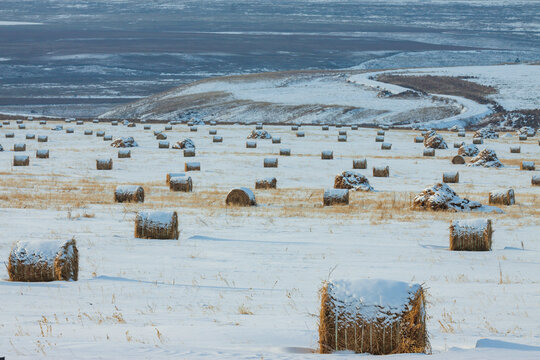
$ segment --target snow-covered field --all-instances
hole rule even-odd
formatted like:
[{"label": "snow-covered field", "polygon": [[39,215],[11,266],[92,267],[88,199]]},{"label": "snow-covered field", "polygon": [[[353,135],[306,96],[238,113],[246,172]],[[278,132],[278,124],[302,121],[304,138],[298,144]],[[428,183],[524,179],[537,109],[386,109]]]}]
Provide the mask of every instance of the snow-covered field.
[{"label": "snow-covered field", "polygon": [[[519,171],[521,160],[539,161],[538,137],[520,142],[521,154],[510,153],[509,146],[518,143],[516,135],[488,141],[478,147],[494,149],[505,166],[499,170],[450,164],[454,141],[472,142],[471,132],[464,139],[451,132],[442,133],[450,148],[431,158],[422,157],[423,145],[412,142],[417,131],[387,130],[384,141],[392,143],[392,149],[384,152],[374,140],[376,129],[348,130],[348,142],[337,142],[337,128],[302,127],[306,137],[298,139],[288,126],[264,126],[274,136],[281,136],[282,144],[272,144],[270,140],[257,140],[257,149],[244,148],[251,126],[214,126],[224,143],[213,143],[208,126],[199,126],[197,132],[190,132],[186,125],[177,125],[166,133],[171,144],[189,136],[197,146],[197,157],[184,159],[180,150],[159,149],[151,131],[164,127],[153,123],[151,130],[104,124],[62,124],[75,129],[74,134],[50,131],[53,121],[44,126],[28,121],[26,130],[18,130],[14,122],[1,129],[0,178],[0,225],[4,235],[0,241],[0,259],[6,260],[15,240],[62,239],[76,238],[80,256],[80,269],[78,282],[16,283],[7,281],[7,271],[1,277],[0,357],[32,359],[42,355],[57,359],[89,358],[326,359],[358,358],[352,354],[319,355],[312,352],[317,348],[318,291],[326,278],[379,278],[424,284],[428,292],[428,326],[435,359],[538,359],[540,355],[540,238],[540,189],[531,186],[532,171]],[[408,208],[413,195],[441,180],[443,171],[459,170],[460,184],[449,184],[460,196],[487,203],[487,191],[513,187],[517,204],[503,209],[504,214],[414,212]],[[494,231],[492,252],[449,252],[448,248],[450,219],[492,218]],[[367,157],[368,170],[356,170],[368,177],[375,193],[352,192],[350,206],[322,207],[322,191],[332,187],[335,175],[352,167],[352,159]],[[145,209],[177,210],[181,232],[179,240],[147,240],[133,238],[135,211]],[[278,190],[256,190],[257,208],[227,208],[224,203],[228,189],[239,186],[253,188],[255,179],[276,175]],[[184,161],[200,161],[202,171],[189,173],[193,179],[194,193],[172,193],[165,184],[166,172],[183,172]],[[117,159],[117,150],[95,135],[98,129],[115,136],[133,136],[139,144],[129,159]],[[113,192],[117,184],[140,184],[146,191],[145,204],[114,204]],[[26,143],[30,167],[11,167],[13,143]],[[96,158],[113,157],[113,171],[96,171]],[[390,165],[390,178],[372,178],[372,166]],[[279,157],[279,168],[263,168],[264,157]],[[47,143],[23,139],[26,133],[50,136]],[[50,159],[35,159],[35,149],[50,149]],[[334,160],[320,160],[321,150],[334,150]],[[396,355],[389,358],[418,359],[424,355]],[[291,148],[291,157],[278,156],[280,148]],[[83,136],[83,129],[93,129],[93,136]],[[6,132],[15,132],[15,138],[3,138]]]}]

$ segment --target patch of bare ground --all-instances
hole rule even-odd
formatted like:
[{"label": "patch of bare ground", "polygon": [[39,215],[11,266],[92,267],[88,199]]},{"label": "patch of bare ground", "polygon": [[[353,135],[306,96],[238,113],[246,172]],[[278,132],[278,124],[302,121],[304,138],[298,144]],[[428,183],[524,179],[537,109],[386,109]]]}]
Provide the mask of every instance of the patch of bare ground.
[{"label": "patch of bare ground", "polygon": [[440,76],[426,75],[406,75],[382,74],[376,77],[378,81],[389,83],[412,89],[420,92],[460,96],[483,104],[492,103],[494,102],[486,98],[487,95],[498,93],[495,87],[483,85],[468,81],[461,77]]}]

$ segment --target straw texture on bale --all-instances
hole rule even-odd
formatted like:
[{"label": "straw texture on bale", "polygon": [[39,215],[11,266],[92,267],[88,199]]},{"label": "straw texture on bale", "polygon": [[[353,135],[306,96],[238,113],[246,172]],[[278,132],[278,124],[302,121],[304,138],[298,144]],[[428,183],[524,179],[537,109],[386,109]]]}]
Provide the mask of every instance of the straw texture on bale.
[{"label": "straw texture on bale", "polygon": [[417,136],[414,138],[414,142],[417,143],[423,143],[424,139],[422,136]]},{"label": "straw texture on bale", "polygon": [[114,194],[114,198],[115,202],[121,203],[128,202],[144,202],[145,193],[143,187],[135,185],[119,185],[116,189]]},{"label": "straw texture on bale", "polygon": [[223,141],[223,137],[221,136],[216,135],[214,136],[213,137],[213,143],[222,143]]},{"label": "straw texture on bale", "polygon": [[39,135],[37,140],[39,141],[37,142],[48,142],[48,137],[44,135]]},{"label": "straw texture on bale", "polygon": [[254,193],[250,189],[243,187],[235,188],[230,191],[229,192],[226,198],[226,205],[245,206],[255,206],[256,202]]},{"label": "straw texture on bale", "polygon": [[521,166],[521,170],[535,171],[535,163],[532,161],[522,161]]},{"label": "straw texture on bale", "polygon": [[522,141],[528,140],[527,139],[527,135],[525,134],[520,134],[519,136],[519,140]]},{"label": "straw texture on bale", "polygon": [[169,142],[170,141],[164,140],[160,140],[158,144],[158,148],[166,148],[168,149],[170,145]]},{"label": "straw texture on bale", "polygon": [[338,135],[338,142],[347,142],[347,135]]},{"label": "straw texture on bale", "polygon": [[376,177],[389,177],[389,166],[375,166],[377,167],[373,167],[373,176]]},{"label": "straw texture on bale", "polygon": [[479,152],[478,155],[472,158],[468,166],[473,166],[494,167],[503,167],[503,164],[499,160],[494,150],[487,148]]},{"label": "straw texture on bale", "polygon": [[159,140],[165,140],[167,139],[167,135],[161,132],[159,132],[155,134],[156,139]]},{"label": "straw texture on bale", "polygon": [[465,159],[464,157],[460,155],[457,155],[452,158],[452,164],[465,164]]},{"label": "straw texture on bale", "polygon": [[290,148],[281,148],[280,151],[280,156],[289,156],[291,155],[291,151]]},{"label": "straw texture on bale", "polygon": [[5,138],[14,138],[14,133],[6,133],[5,136]]},{"label": "straw texture on bale", "polygon": [[265,158],[263,164],[265,168],[277,168],[278,166],[278,158]]},{"label": "straw texture on bale", "polygon": [[61,280],[68,281],[72,280],[77,282],[78,276],[78,265],[79,257],[75,239],[67,241],[42,241],[34,242],[30,241],[26,242],[20,241],[15,244],[10,253],[7,266],[9,277],[11,281],[37,282],[44,282]]},{"label": "straw texture on bale", "polygon": [[345,205],[349,205],[349,189],[328,189],[324,191],[323,198],[323,206]]},{"label": "straw texture on bale", "polygon": [[200,171],[200,163],[198,162],[186,162],[184,167],[184,171]]},{"label": "straw texture on bale", "polygon": [[489,195],[489,204],[504,205],[510,206],[515,204],[515,197],[514,190],[510,188],[511,189],[499,190],[495,190],[490,192]]},{"label": "straw texture on bale", "polygon": [[492,233],[493,233],[491,220],[487,219],[475,219],[473,220],[453,220],[450,226],[450,250],[455,251],[490,251],[492,244]]},{"label": "straw texture on bale", "polygon": [[97,159],[96,162],[96,166],[97,170],[112,170],[113,166],[113,162],[111,158],[107,159]]},{"label": "straw texture on bale", "polygon": [[43,158],[41,159],[49,158],[49,150],[43,149],[38,149],[40,150],[36,150],[36,158]]},{"label": "straw texture on bale", "polygon": [[135,220],[135,238],[154,239],[178,239],[179,235],[178,224],[178,217],[175,211],[142,211],[137,213]]},{"label": "straw texture on bale", "polygon": [[195,157],[195,149],[193,148],[188,148],[183,150],[183,156],[186,157]]},{"label": "straw texture on bale", "polygon": [[192,139],[187,138],[185,139],[177,142],[173,145],[173,149],[191,149],[195,150],[196,147]]},{"label": "straw texture on bale", "polygon": [[131,158],[131,150],[127,149],[119,149],[118,152],[118,158]]},{"label": "straw texture on bale", "polygon": [[510,147],[510,153],[520,153],[521,151],[521,150],[520,146],[516,146],[514,147]]},{"label": "straw texture on bale", "polygon": [[112,141],[112,135],[106,135],[103,137],[103,141]]},{"label": "straw texture on bale", "polygon": [[391,150],[392,144],[390,143],[383,142],[381,145],[381,149],[384,150]]},{"label": "straw texture on bale", "polygon": [[272,143],[275,144],[280,144],[281,142],[281,138],[279,137],[273,137],[272,139]]},{"label": "straw texture on bale", "polygon": [[25,155],[15,155],[13,159],[13,166],[29,166],[29,156]]},{"label": "straw texture on bale", "polygon": [[459,181],[459,172],[444,172],[443,175],[443,182],[446,183],[458,183]]},{"label": "straw texture on bale", "polygon": [[296,137],[305,137],[305,135],[304,131],[299,131],[296,133]]},{"label": "straw texture on bale", "polygon": [[410,353],[429,353],[431,349],[426,328],[426,320],[425,295],[422,286],[418,284],[410,284],[401,282],[375,279],[353,281],[341,280],[325,282],[320,292],[321,306],[319,321],[319,352],[325,354],[331,353],[335,351],[351,351],[357,353],[369,353],[375,355]]},{"label": "straw texture on bale", "polygon": [[254,141],[246,141],[246,148],[255,148],[257,147],[257,143]]},{"label": "straw texture on bale", "polygon": [[347,135],[347,131],[345,130],[339,130],[338,135],[345,135],[346,136]]},{"label": "straw texture on bale", "polygon": [[412,206],[413,209],[418,209],[438,211],[471,211],[481,209],[482,205],[481,203],[464,198],[460,198],[446,183],[438,183],[425,189],[414,198]]},{"label": "straw texture on bale", "polygon": [[217,130],[215,129],[210,129],[209,131],[209,135],[215,135],[217,134]]},{"label": "straw texture on bale", "polygon": [[97,131],[96,133],[96,137],[104,137],[105,135],[105,131]]},{"label": "straw texture on bale", "polygon": [[192,178],[188,176],[176,176],[169,179],[169,186],[171,191],[184,192],[192,192],[193,189]]},{"label": "straw texture on bale", "polygon": [[458,155],[460,155],[466,157],[473,157],[478,155],[479,153],[479,149],[473,144],[463,144],[458,150]]},{"label": "straw texture on bale", "polygon": [[454,148],[457,148],[458,149],[466,143],[462,142],[454,142]]},{"label": "straw texture on bale", "polygon": [[26,134],[26,139],[32,140],[35,139],[35,134]]},{"label": "straw texture on bale", "polygon": [[427,157],[431,157],[435,156],[435,149],[431,148],[424,148],[423,152],[423,156]]},{"label": "straw texture on bale", "polygon": [[439,134],[432,130],[429,130],[424,137],[424,146],[429,148],[440,149],[447,149],[448,147],[443,137]]},{"label": "straw texture on bale", "polygon": [[375,141],[376,142],[384,142],[384,136],[376,136]]},{"label": "straw texture on bale", "polygon": [[268,131],[264,130],[260,130],[263,128],[257,130],[253,130],[247,137],[249,139],[270,139],[272,138],[271,134]]},{"label": "straw texture on bale", "polygon": [[333,159],[333,151],[326,150],[321,152],[321,159],[325,160],[329,160]]},{"label": "straw texture on bale", "polygon": [[137,143],[133,137],[122,137],[114,140],[110,145],[112,147],[119,148],[123,148],[138,147]]},{"label": "straw texture on bale", "polygon": [[353,171],[345,171],[335,177],[334,182],[334,189],[353,189],[357,191],[373,191],[373,189],[370,185],[368,179],[363,175],[357,172]]},{"label": "straw texture on bale", "polygon": [[13,151],[18,152],[26,151],[26,144],[22,143],[18,143],[13,145]]},{"label": "straw texture on bale", "polygon": [[353,160],[353,169],[366,169],[367,167],[367,159],[363,158],[364,159],[357,159]]},{"label": "straw texture on bale", "polygon": [[259,179],[255,181],[255,189],[276,189],[277,184],[277,180],[274,176],[269,178]]},{"label": "straw texture on bale", "polygon": [[476,138],[473,138],[473,144],[479,145],[477,144],[483,144],[483,139],[478,137],[474,137]]}]

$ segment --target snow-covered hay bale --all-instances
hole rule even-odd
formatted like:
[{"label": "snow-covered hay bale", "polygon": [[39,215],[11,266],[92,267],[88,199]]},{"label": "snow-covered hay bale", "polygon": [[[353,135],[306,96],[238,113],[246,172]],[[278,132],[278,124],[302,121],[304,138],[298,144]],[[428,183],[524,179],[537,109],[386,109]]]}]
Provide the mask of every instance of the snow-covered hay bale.
[{"label": "snow-covered hay bale", "polygon": [[470,156],[470,157],[478,155],[478,154],[480,151],[476,145],[472,144],[465,144],[461,146],[458,151],[458,155],[465,156]]},{"label": "snow-covered hay bale", "polygon": [[373,167],[373,176],[376,177],[389,177],[389,166],[377,166]]},{"label": "snow-covered hay bale", "polygon": [[169,186],[171,191],[186,192],[192,192],[193,189],[192,178],[188,176],[176,176],[169,179]]},{"label": "snow-covered hay bale", "polygon": [[99,170],[112,170],[113,166],[113,162],[111,158],[107,158],[109,159],[97,159],[96,162],[96,169]]},{"label": "snow-covered hay bale", "polygon": [[353,159],[353,169],[366,169],[367,167],[367,159],[363,158],[364,159]]},{"label": "snow-covered hay bale", "polygon": [[47,121],[45,120],[40,120],[39,123],[39,125],[46,125],[47,123]]},{"label": "snow-covered hay bale", "polygon": [[133,137],[123,137],[115,139],[111,144],[111,147],[121,148],[125,148],[136,147],[138,146],[137,142],[135,141]]},{"label": "snow-covered hay bale", "polygon": [[116,189],[114,195],[114,201],[119,203],[128,202],[144,202],[145,193],[143,187],[135,185],[119,185]]},{"label": "snow-covered hay bale", "polygon": [[385,131],[383,130],[378,130],[377,133],[378,136],[383,136],[385,135]]},{"label": "snow-covered hay bale", "polygon": [[262,130],[263,128],[263,124],[261,123],[257,123],[256,126],[256,130]]},{"label": "snow-covered hay bale", "polygon": [[10,281],[37,282],[42,282],[62,280],[67,281],[77,281],[79,268],[78,263],[79,257],[75,239],[67,241],[50,240],[44,241],[19,241],[13,246],[8,259],[7,269]]},{"label": "snow-covered hay bale", "polygon": [[31,133],[27,134],[26,135],[26,139],[32,140],[35,139],[35,134],[29,134]]},{"label": "snow-covered hay bale", "polygon": [[391,150],[392,144],[390,143],[383,142],[381,145],[381,150]]},{"label": "snow-covered hay bale", "polygon": [[106,135],[103,137],[103,141],[112,141],[112,135]]},{"label": "snow-covered hay bale", "polygon": [[170,145],[169,142],[170,141],[164,140],[160,140],[158,144],[158,148],[164,148],[168,149]]},{"label": "snow-covered hay bale", "polygon": [[527,139],[527,135],[525,134],[520,134],[519,136],[519,140],[522,141],[528,140]]},{"label": "snow-covered hay bale", "polygon": [[67,128],[65,132],[68,134],[70,134],[74,133],[74,129],[72,128]]},{"label": "snow-covered hay bale", "polygon": [[294,131],[298,131],[299,127],[297,125],[293,125],[292,127],[291,125],[291,130]]},{"label": "snow-covered hay bale", "polygon": [[12,132],[7,133],[5,134],[5,138],[14,138],[14,135],[16,135]]},{"label": "snow-covered hay bale", "polygon": [[29,156],[25,155],[15,155],[13,158],[13,166],[29,166]]},{"label": "snow-covered hay bale", "polygon": [[489,139],[498,139],[499,135],[497,131],[490,127],[485,127],[476,131],[472,138]]},{"label": "snow-covered hay bale", "polygon": [[521,170],[535,171],[535,163],[532,161],[522,161],[521,166],[520,165]]},{"label": "snow-covered hay bale", "polygon": [[209,131],[209,135],[215,135],[217,134],[217,130],[215,129],[210,129]]},{"label": "snow-covered hay bale", "polygon": [[198,162],[186,162],[184,167],[184,171],[200,171],[200,163]]},{"label": "snow-covered hay bale", "polygon": [[39,141],[37,142],[45,143],[43,142],[48,142],[48,136],[44,135],[39,135],[37,140]]},{"label": "snow-covered hay bale", "polygon": [[277,179],[274,177],[270,177],[268,178],[260,179],[256,180],[255,185],[255,189],[276,189],[277,183]]},{"label": "snow-covered hay bale", "polygon": [[478,155],[472,158],[468,166],[473,166],[494,167],[503,167],[503,164],[499,160],[494,150],[487,148],[478,153]]},{"label": "snow-covered hay bale", "polygon": [[509,206],[515,204],[515,197],[514,190],[510,188],[511,189],[499,190],[495,190],[490,192],[489,195],[489,204],[500,205],[505,205]]},{"label": "snow-covered hay bale", "polygon": [[329,130],[329,126],[327,125],[323,125],[321,129],[323,130],[321,131],[328,131]]},{"label": "snow-covered hay bale", "polygon": [[191,126],[190,128],[190,132],[197,132],[198,130],[197,126]]},{"label": "snow-covered hay bale", "polygon": [[540,175],[533,175],[531,179],[531,185],[536,186],[540,186]]},{"label": "snow-covered hay bale", "polygon": [[427,353],[430,349],[426,325],[425,295],[421,285],[395,281],[374,279],[351,280],[335,280],[325,283],[320,291],[321,299],[321,307],[319,323],[319,352],[324,353],[331,353],[335,351],[352,351],[356,353],[367,353],[378,355],[404,353]]},{"label": "snow-covered hay bale", "polygon": [[521,147],[519,146],[511,146],[510,149],[510,153],[520,153],[521,151]]},{"label": "snow-covered hay bale", "polygon": [[97,131],[96,133],[96,137],[104,137],[105,135],[105,131]]},{"label": "snow-covered hay bale", "polygon": [[175,149],[191,149],[195,150],[196,147],[195,146],[194,142],[190,138],[186,138],[185,140],[179,141],[174,144],[172,148]]},{"label": "snow-covered hay bale", "polygon": [[423,156],[427,157],[431,157],[435,156],[435,149],[431,148],[424,148],[423,152]]},{"label": "snow-covered hay bale", "polygon": [[525,135],[529,137],[534,137],[536,134],[536,129],[531,127],[525,126],[523,127],[521,127],[518,131],[519,134],[521,134]]},{"label": "snow-covered hay bale", "polygon": [[457,172],[444,172],[443,175],[443,182],[446,183],[458,183],[459,181],[459,172],[455,171]]},{"label": "snow-covered hay bale", "polygon": [[262,128],[258,130],[254,130],[246,137],[249,139],[271,139],[272,137],[268,131],[264,130],[263,131]]},{"label": "snow-covered hay bale", "polygon": [[36,150],[36,158],[39,158],[44,159],[49,158],[49,150],[45,149],[40,149]]},{"label": "snow-covered hay bale", "polygon": [[172,125],[167,125],[164,127],[164,131],[168,131],[172,130]]},{"label": "snow-covered hay bale", "polygon": [[465,137],[466,135],[466,133],[464,132],[459,132],[458,135],[458,137]]},{"label": "snow-covered hay bale", "polygon": [[460,155],[457,155],[452,158],[452,164],[465,164],[465,159],[464,157]]},{"label": "snow-covered hay bale", "polygon": [[338,135],[338,142],[347,142],[347,135]]},{"label": "snow-covered hay bale", "polygon": [[370,185],[368,179],[363,175],[357,172],[353,171],[345,171],[335,177],[334,184],[334,189],[353,189],[357,191],[373,191],[373,189]]},{"label": "snow-covered hay bale", "polygon": [[2,124],[5,125],[10,125],[10,121],[3,121]]},{"label": "snow-covered hay bale", "polygon": [[465,143],[463,142],[454,142],[454,146],[453,144],[454,148],[460,149],[458,148],[461,148]]},{"label": "snow-covered hay bale", "polygon": [[167,173],[166,176],[166,184],[169,185],[170,183],[170,179],[174,177],[184,177],[185,175],[185,173]]},{"label": "snow-covered hay bale", "polygon": [[132,122],[129,122],[127,125],[128,128],[136,127],[136,124]]},{"label": "snow-covered hay bale", "polygon": [[118,158],[131,158],[131,150],[127,149],[119,149],[118,152]]},{"label": "snow-covered hay bale", "polygon": [[235,188],[230,190],[226,198],[226,205],[245,206],[255,206],[256,202],[254,193],[250,189],[243,187]]},{"label": "snow-covered hay bale", "polygon": [[325,160],[329,160],[333,159],[333,151],[327,150],[321,152],[321,159]]},{"label": "snow-covered hay bale", "polygon": [[263,164],[265,168],[277,168],[278,166],[278,158],[264,158]]},{"label": "snow-covered hay bale", "polygon": [[296,137],[305,137],[305,132],[303,131],[300,131],[296,132]]},{"label": "snow-covered hay bale", "polygon": [[18,124],[18,129],[26,129],[26,128],[25,124],[20,124],[19,126]]},{"label": "snow-covered hay bale", "polygon": [[333,189],[328,189],[324,191],[323,198],[323,206],[344,205],[349,205],[349,189]]},{"label": "snow-covered hay bale", "polygon": [[257,147],[257,143],[254,141],[246,141],[246,148],[255,148]]},{"label": "snow-covered hay bale", "polygon": [[[438,183],[425,189],[414,198],[412,206],[413,209],[417,209],[439,211],[463,211],[480,210],[484,207],[481,203],[464,198],[460,198],[446,183]],[[500,212],[500,209],[494,208],[488,209],[492,211]]]},{"label": "snow-covered hay bale", "polygon": [[193,148],[187,148],[183,150],[183,156],[186,157],[195,157],[195,149]]},{"label": "snow-covered hay bale", "polygon": [[417,136],[414,138],[414,142],[417,143],[422,143],[424,142],[424,138],[421,136]]},{"label": "snow-covered hay bale", "polygon": [[157,132],[156,134],[155,132],[155,136],[156,140],[163,140],[167,139],[167,135],[161,132]]},{"label": "snow-covered hay bale", "polygon": [[114,126],[118,126],[118,121],[111,121],[111,125]]},{"label": "snow-covered hay bale", "polygon": [[77,125],[79,126],[84,125],[84,121],[82,120],[77,120],[76,122],[76,126]]},{"label": "snow-covered hay bale", "polygon": [[358,125],[351,125],[351,130],[358,130]]},{"label": "snow-covered hay bale", "polygon": [[347,135],[347,131],[345,130],[339,130],[338,135],[345,135],[346,136]]},{"label": "snow-covered hay bale", "polygon": [[223,138],[222,136],[214,135],[213,138],[213,143],[221,143],[223,142]]},{"label": "snow-covered hay bale", "polygon": [[151,125],[144,125],[143,128],[145,130],[151,130]]},{"label": "snow-covered hay bale", "polygon": [[178,217],[176,211],[142,211],[137,213],[135,220],[135,238],[154,239],[178,239],[179,235],[178,224]]},{"label": "snow-covered hay bale", "polygon": [[380,143],[384,142],[384,136],[376,136],[375,141],[376,142],[382,142]]},{"label": "snow-covered hay bale", "polygon": [[273,137],[272,139],[272,143],[275,144],[280,144],[281,142],[281,138],[279,137]]},{"label": "snow-covered hay bale", "polygon": [[26,144],[22,143],[15,143],[13,147],[13,151],[18,152],[26,151]]},{"label": "snow-covered hay bale", "polygon": [[281,148],[280,151],[280,156],[289,156],[291,155],[291,151],[290,148]]},{"label": "snow-covered hay bale", "polygon": [[448,147],[442,136],[443,135],[438,134],[434,131],[431,131],[427,132],[424,138],[424,146],[429,148],[440,149],[447,149]]},{"label": "snow-covered hay bale", "polygon": [[457,251],[490,251],[492,244],[492,232],[493,234],[491,220],[487,219],[474,219],[472,220],[453,220],[450,226],[450,250]]}]

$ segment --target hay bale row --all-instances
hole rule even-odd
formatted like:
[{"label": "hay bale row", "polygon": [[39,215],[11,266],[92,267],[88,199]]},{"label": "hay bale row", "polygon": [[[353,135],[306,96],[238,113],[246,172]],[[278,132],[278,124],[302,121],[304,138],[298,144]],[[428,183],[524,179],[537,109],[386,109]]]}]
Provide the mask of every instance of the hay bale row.
[{"label": "hay bale row", "polygon": [[141,211],[137,213],[135,220],[135,232],[134,236],[137,238],[150,239],[178,239],[179,235],[178,224],[178,217],[176,211]]},{"label": "hay bale row", "polygon": [[499,190],[495,190],[490,192],[489,195],[489,204],[501,205],[505,205],[509,206],[515,204],[515,197],[514,190],[510,188],[511,189]]},{"label": "hay bale row", "polygon": [[75,239],[67,241],[19,241],[12,247],[8,260],[7,268],[10,281],[39,282],[44,282],[60,280],[71,281],[69,280],[77,281],[78,277],[78,265],[79,257]]},{"label": "hay bale row", "polygon": [[268,178],[260,179],[256,180],[255,185],[255,189],[276,189],[277,185],[277,179],[274,177],[270,177]]},{"label": "hay bale row", "polygon": [[450,250],[457,251],[490,251],[492,244],[492,224],[490,219],[475,219],[473,220],[453,220],[450,227]]},{"label": "hay bale row", "polygon": [[119,203],[130,202],[144,202],[145,193],[143,187],[135,185],[119,185],[116,189],[114,195],[114,201]]},{"label": "hay bale row", "polygon": [[255,206],[256,202],[254,193],[250,189],[243,187],[235,188],[230,191],[229,192],[226,198],[226,205],[243,206]]}]

